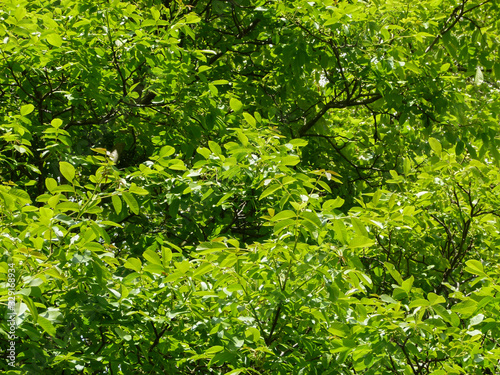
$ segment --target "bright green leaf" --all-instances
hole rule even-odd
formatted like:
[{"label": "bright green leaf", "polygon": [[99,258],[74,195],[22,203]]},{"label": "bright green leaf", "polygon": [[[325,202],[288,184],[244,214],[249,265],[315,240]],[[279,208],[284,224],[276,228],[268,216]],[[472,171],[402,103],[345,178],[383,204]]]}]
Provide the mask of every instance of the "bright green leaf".
[{"label": "bright green leaf", "polygon": [[47,333],[51,336],[54,337],[56,336],[56,329],[52,323],[46,318],[39,315],[37,320],[37,324]]},{"label": "bright green leaf", "polygon": [[138,203],[132,194],[128,192],[123,192],[122,195],[123,198],[132,212],[137,215],[139,214],[139,205]]},{"label": "bright green leaf", "polygon": [[429,136],[428,142],[429,140],[429,145],[430,145],[432,150],[440,157],[441,157],[442,152],[442,148],[441,144],[437,139],[430,137]]},{"label": "bright green leaf", "polygon": [[242,108],[243,106],[242,102],[235,98],[231,98],[230,101],[230,106],[233,110],[235,112],[239,112]]},{"label": "bright green leaf", "polygon": [[143,257],[150,262],[154,264],[162,265],[162,262],[159,256],[155,251],[151,249],[147,249],[143,254]]},{"label": "bright green leaf", "polygon": [[72,182],[75,176],[75,169],[72,164],[63,161],[59,163],[60,171],[63,176],[67,181]]},{"label": "bright green leaf", "polygon": [[112,195],[112,202],[114,209],[116,213],[117,214],[119,214],[121,212],[122,208],[122,202],[119,196],[115,195]]},{"label": "bright green leaf", "polygon": [[63,41],[60,35],[54,33],[50,33],[46,38],[49,44],[53,45],[51,46],[59,47],[62,45]]},{"label": "bright green leaf", "polygon": [[25,105],[21,106],[20,111],[20,112],[22,116],[26,116],[32,112],[33,112],[34,108],[35,108],[34,105],[30,104]]}]

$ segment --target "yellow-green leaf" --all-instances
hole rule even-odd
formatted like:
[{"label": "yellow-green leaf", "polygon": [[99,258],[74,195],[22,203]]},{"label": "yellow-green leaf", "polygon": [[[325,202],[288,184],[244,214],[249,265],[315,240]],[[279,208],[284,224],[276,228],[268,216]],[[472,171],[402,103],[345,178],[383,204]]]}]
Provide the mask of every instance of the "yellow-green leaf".
[{"label": "yellow-green leaf", "polygon": [[31,113],[34,109],[35,108],[34,105],[30,104],[26,104],[28,105],[21,106],[20,111],[21,115],[24,116],[25,116]]},{"label": "yellow-green leaf", "polygon": [[122,208],[122,202],[119,196],[115,195],[113,195],[112,198],[112,203],[116,213],[118,214],[121,212]]},{"label": "yellow-green leaf", "polygon": [[375,242],[375,241],[367,237],[363,236],[356,236],[356,237],[352,239],[349,243],[349,248],[354,248],[367,247],[372,246]]},{"label": "yellow-green leaf", "polygon": [[432,137],[430,137],[428,141],[431,148],[439,157],[441,157],[442,149],[441,143],[436,139]]},{"label": "yellow-green leaf", "polygon": [[156,252],[151,249],[147,249],[143,254],[144,258],[148,260],[150,262],[154,264],[162,265],[162,262],[159,256]]},{"label": "yellow-green leaf", "polygon": [[60,171],[63,176],[66,180],[70,182],[73,181],[75,174],[75,168],[69,163],[64,161],[59,163]]},{"label": "yellow-green leaf", "polygon": [[255,126],[256,125],[256,121],[254,117],[250,114],[246,112],[244,112],[243,115],[245,119],[251,126]]},{"label": "yellow-green leaf", "polygon": [[50,336],[55,337],[56,333],[56,330],[52,323],[47,319],[41,316],[38,316],[37,323],[44,331],[50,335]]},{"label": "yellow-green leaf", "polygon": [[231,98],[230,101],[230,107],[234,110],[232,111],[237,112],[241,110],[243,106],[242,102],[235,98]]},{"label": "yellow-green leaf", "polygon": [[460,314],[464,317],[468,317],[474,313],[476,309],[477,305],[477,304],[474,300],[470,299],[463,301],[451,307],[452,311]]},{"label": "yellow-green leaf", "polygon": [[122,195],[122,196],[130,209],[134,214],[139,214],[139,205],[137,201],[131,193],[127,192],[123,192]]},{"label": "yellow-green leaf", "polygon": [[216,155],[221,155],[221,151],[222,153],[220,146],[216,143],[212,141],[209,141],[208,144],[209,147],[212,152]]},{"label": "yellow-green leaf", "polygon": [[272,185],[265,190],[261,195],[259,198],[259,200],[260,200],[270,195],[282,187],[281,185],[275,184],[277,185]]},{"label": "yellow-green leaf", "polygon": [[321,222],[316,213],[307,211],[303,211],[305,212],[302,212],[301,217],[302,219],[306,220],[311,223],[315,226],[317,227],[321,227]]},{"label": "yellow-green leaf", "polygon": [[141,196],[148,195],[149,193],[146,189],[139,187],[134,183],[132,183],[129,189],[129,192],[138,195],[143,195]]},{"label": "yellow-green leaf", "polygon": [[58,47],[59,47],[62,45],[63,41],[61,37],[57,34],[53,33],[47,36],[47,42],[53,46]]},{"label": "yellow-green leaf", "polygon": [[296,217],[296,213],[290,210],[284,210],[286,211],[282,211],[272,217],[271,221],[279,221],[291,218],[295,218]]},{"label": "yellow-green leaf", "polygon": [[134,258],[130,258],[125,262],[124,267],[131,269],[137,272],[140,272],[142,267],[142,263],[141,263],[140,259]]},{"label": "yellow-green leaf", "polygon": [[469,272],[469,273],[478,275],[482,276],[486,275],[484,271],[483,266],[481,262],[477,260],[469,260],[467,261],[466,262],[466,266],[465,271]]}]

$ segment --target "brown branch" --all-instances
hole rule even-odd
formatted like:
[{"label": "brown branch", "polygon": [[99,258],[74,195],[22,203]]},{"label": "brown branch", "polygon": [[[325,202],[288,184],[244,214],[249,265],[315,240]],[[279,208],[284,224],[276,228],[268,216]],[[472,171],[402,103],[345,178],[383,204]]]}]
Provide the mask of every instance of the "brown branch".
[{"label": "brown branch", "polygon": [[66,130],[73,126],[99,125],[107,123],[118,116],[118,112],[116,110],[112,110],[112,111],[108,113],[104,116],[99,118],[91,119],[86,119],[79,121],[70,121],[64,128],[64,130]]},{"label": "brown branch", "polygon": [[[470,12],[475,9],[491,1],[487,0],[477,5],[465,10],[465,6],[468,0],[464,0],[461,5],[456,7],[452,12],[445,24],[439,33],[428,47],[426,48],[425,53],[428,53],[441,38],[448,32],[463,18],[465,14]],[[451,24],[448,23],[451,21]]]},{"label": "brown branch", "polygon": [[[368,94],[363,97],[368,97],[367,99],[358,101],[359,100],[347,100],[335,102],[335,98],[331,101],[324,105],[324,107],[310,120],[300,128],[299,132],[299,136],[302,136],[316,124],[323,116],[328,110],[335,108],[344,108],[369,104],[374,102],[383,96],[377,93],[375,94]],[[341,92],[341,94],[346,91],[345,90]],[[358,96],[359,98],[364,96]]]},{"label": "brown branch", "polygon": [[111,32],[108,13],[106,13],[106,18],[108,33],[108,38],[110,43],[110,47],[112,52],[113,59],[113,63],[115,66],[120,77],[122,84],[122,93],[125,98],[128,95],[127,90],[127,82],[119,65],[118,60],[114,46],[114,43],[111,34]]},{"label": "brown branch", "polygon": [[269,345],[274,341],[273,336],[279,317],[279,315],[281,311],[281,302],[280,302],[275,312],[274,318],[272,323],[270,332],[268,336],[265,341],[267,346],[268,345]]},{"label": "brown branch", "polygon": [[150,352],[158,345],[161,338],[167,330],[169,327],[168,323],[159,334],[153,322],[150,322],[153,328],[155,336],[155,339],[153,343],[149,349],[149,353]]},{"label": "brown branch", "polygon": [[399,341],[395,340],[395,342],[401,349],[403,353],[407,360],[407,361],[411,368],[414,374],[417,374],[421,372],[419,370],[418,373],[415,369],[414,365],[406,349],[406,344],[409,339],[409,336],[407,336],[402,345]]}]

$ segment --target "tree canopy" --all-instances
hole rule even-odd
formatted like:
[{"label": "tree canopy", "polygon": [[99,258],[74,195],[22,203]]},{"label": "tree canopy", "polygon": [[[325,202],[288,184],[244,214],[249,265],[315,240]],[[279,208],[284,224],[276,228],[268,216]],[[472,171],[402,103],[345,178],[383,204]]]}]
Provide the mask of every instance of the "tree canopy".
[{"label": "tree canopy", "polygon": [[[6,374],[457,374],[492,374],[500,372],[500,55],[500,11],[498,2],[487,0],[316,0],[184,0],[170,1],[4,0],[0,11],[0,292],[2,371]],[[11,341],[15,347],[16,361],[6,360]],[[15,341],[11,336],[10,315],[15,320]]]}]

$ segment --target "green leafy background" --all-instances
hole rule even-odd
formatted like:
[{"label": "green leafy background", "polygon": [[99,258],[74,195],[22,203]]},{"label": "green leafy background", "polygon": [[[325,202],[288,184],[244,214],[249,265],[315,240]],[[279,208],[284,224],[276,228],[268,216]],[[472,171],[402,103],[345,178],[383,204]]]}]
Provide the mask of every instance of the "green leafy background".
[{"label": "green leafy background", "polygon": [[[499,10],[496,1],[456,0],[390,1],[367,0],[269,1],[260,0],[164,1],[5,0],[0,11],[0,299],[1,370],[6,374],[491,374],[500,372],[500,249]],[[16,367],[8,365],[8,263],[14,263],[16,278]]]}]

